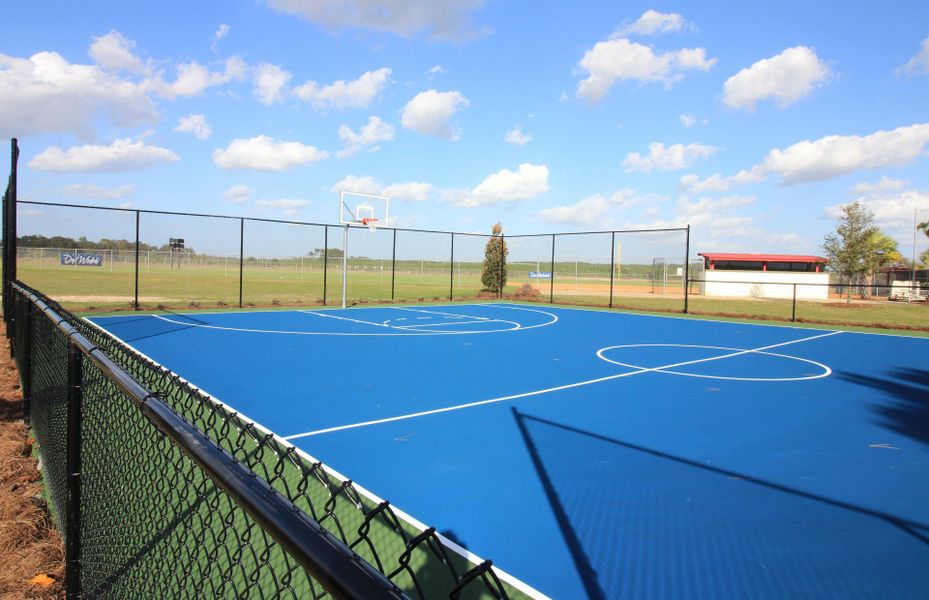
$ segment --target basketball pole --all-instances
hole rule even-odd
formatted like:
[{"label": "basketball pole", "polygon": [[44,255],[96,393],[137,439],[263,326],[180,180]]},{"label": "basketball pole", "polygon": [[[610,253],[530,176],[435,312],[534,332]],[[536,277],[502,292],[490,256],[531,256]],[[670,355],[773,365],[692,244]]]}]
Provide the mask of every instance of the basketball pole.
[{"label": "basketball pole", "polygon": [[347,223],[344,225],[343,238],[342,274],[342,309],[346,308],[347,288],[347,251],[349,232],[349,226]]}]

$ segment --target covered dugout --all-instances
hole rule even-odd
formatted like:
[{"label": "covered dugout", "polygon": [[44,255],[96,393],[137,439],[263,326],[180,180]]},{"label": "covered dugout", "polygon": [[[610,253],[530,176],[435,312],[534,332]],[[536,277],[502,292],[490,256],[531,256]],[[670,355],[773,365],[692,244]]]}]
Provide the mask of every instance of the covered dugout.
[{"label": "covered dugout", "polygon": [[704,259],[704,275],[703,294],[710,296],[776,298],[792,298],[796,286],[796,297],[800,299],[823,300],[828,298],[829,275],[824,270],[827,259],[817,256],[807,255],[741,253],[708,253],[697,253]]}]

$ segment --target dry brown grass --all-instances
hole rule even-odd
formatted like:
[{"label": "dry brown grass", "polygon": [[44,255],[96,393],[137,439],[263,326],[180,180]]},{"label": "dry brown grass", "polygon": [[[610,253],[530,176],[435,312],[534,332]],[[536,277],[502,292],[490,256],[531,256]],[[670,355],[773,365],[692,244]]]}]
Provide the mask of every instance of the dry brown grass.
[{"label": "dry brown grass", "polygon": [[[36,461],[32,456],[32,440],[22,421],[22,399],[15,365],[5,348],[0,350],[0,556],[3,562],[0,568],[0,600],[63,598],[64,555],[62,541],[51,520],[42,497],[42,486]],[[30,581],[43,576],[52,580],[44,585]],[[7,345],[6,337],[1,337],[0,343]]]}]

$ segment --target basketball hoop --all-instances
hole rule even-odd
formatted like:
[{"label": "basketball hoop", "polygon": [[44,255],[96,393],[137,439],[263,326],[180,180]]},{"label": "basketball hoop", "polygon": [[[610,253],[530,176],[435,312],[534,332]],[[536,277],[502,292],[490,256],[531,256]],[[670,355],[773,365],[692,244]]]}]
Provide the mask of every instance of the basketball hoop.
[{"label": "basketball hoop", "polygon": [[376,218],[362,218],[361,223],[369,228],[369,230],[373,232],[377,230],[379,220]]}]

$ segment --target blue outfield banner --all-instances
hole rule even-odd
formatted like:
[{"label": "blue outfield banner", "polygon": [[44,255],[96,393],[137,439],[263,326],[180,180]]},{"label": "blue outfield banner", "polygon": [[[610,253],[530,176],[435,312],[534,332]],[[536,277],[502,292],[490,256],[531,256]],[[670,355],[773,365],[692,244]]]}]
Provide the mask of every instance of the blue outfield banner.
[{"label": "blue outfield banner", "polygon": [[531,271],[529,273],[529,277],[532,278],[550,279],[552,275],[551,272]]},{"label": "blue outfield banner", "polygon": [[103,264],[103,254],[93,254],[78,252],[60,252],[60,265],[77,266],[90,266],[101,267]]}]

